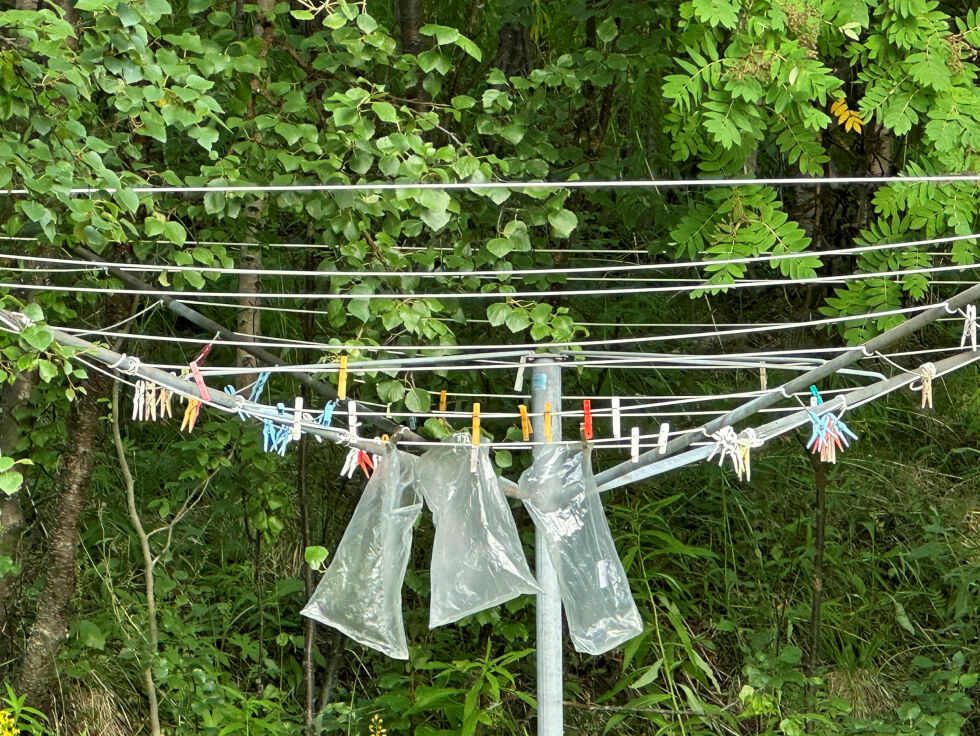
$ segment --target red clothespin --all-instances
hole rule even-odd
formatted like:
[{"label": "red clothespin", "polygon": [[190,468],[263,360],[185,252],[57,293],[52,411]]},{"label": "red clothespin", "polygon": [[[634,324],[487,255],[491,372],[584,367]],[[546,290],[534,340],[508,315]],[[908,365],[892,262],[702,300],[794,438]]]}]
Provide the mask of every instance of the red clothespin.
[{"label": "red clothespin", "polygon": [[591,401],[587,399],[583,401],[584,433],[584,439],[590,442],[593,438],[593,418],[591,410]]},{"label": "red clothespin", "polygon": [[[214,343],[212,342],[204,346],[194,359],[189,364],[190,369],[203,401],[207,402],[211,402],[211,396],[200,371],[200,367],[212,349]],[[216,334],[215,339],[219,336]]]},{"label": "red clothespin", "polygon": [[364,473],[369,479],[374,469],[374,464],[370,455],[361,449],[358,454],[358,464]]}]

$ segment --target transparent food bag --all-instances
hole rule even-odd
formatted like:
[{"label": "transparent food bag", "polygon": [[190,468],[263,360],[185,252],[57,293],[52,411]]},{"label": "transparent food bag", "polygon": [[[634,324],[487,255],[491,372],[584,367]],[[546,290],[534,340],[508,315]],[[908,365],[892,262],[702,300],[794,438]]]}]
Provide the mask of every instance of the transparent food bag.
[{"label": "transparent food bag", "polygon": [[590,456],[579,451],[571,452],[560,446],[545,447],[532,467],[521,475],[520,485],[525,504],[544,538],[548,553],[556,570],[570,635],[576,650],[595,655],[609,651],[642,632],[643,624],[631,593],[627,577],[615,547],[594,481]]},{"label": "transparent food bag", "polygon": [[401,591],[411,547],[413,525],[421,512],[422,500],[415,487],[416,458],[389,447],[366,486],[330,564],[302,614],[339,630],[354,640],[394,658],[408,659],[408,651],[403,622]]},{"label": "transparent food bag", "polygon": [[[513,515],[500,487],[486,447],[472,448],[468,435],[458,434],[446,439],[446,444],[429,450],[420,458],[418,476],[423,496],[433,513],[435,529],[430,576],[431,592],[430,627],[447,624],[525,594],[533,594],[539,591],[522,549]],[[475,468],[472,461],[474,450],[477,454]]]}]

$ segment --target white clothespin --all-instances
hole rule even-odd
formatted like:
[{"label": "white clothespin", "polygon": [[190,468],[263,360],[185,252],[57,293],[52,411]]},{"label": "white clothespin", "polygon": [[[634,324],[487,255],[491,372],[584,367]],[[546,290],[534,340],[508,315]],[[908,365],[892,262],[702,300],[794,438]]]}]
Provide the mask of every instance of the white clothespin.
[{"label": "white clothespin", "polygon": [[730,460],[739,478],[742,477],[743,470],[741,456],[737,434],[731,426],[726,426],[710,436],[716,443],[707,459],[711,460],[718,454],[718,463],[719,467],[723,465],[726,458]]},{"label": "white clothespin", "polygon": [[977,312],[976,305],[971,304],[964,307],[964,313],[965,318],[960,347],[965,347],[969,341],[972,350],[977,350]]},{"label": "white clothespin", "polygon": [[639,427],[634,426],[631,431],[631,460],[635,463],[639,461],[640,451],[639,438],[640,440],[640,431]]},{"label": "white clothespin", "polygon": [[620,438],[622,435],[621,428],[620,397],[613,397],[611,401],[612,411],[612,429],[614,438]]},{"label": "white clothespin", "polygon": [[142,421],[144,417],[145,401],[145,380],[138,380],[135,385],[133,399],[133,407],[132,420],[138,420]]},{"label": "white clothespin", "polygon": [[357,427],[359,426],[357,420],[357,408],[355,402],[351,401],[348,401],[348,430],[351,437],[357,437]]},{"label": "white clothespin", "polygon": [[523,384],[525,368],[526,367],[527,355],[521,355],[515,379],[514,390],[516,392],[521,392],[523,388]]},{"label": "white clothespin", "polygon": [[667,445],[670,426],[669,423],[662,423],[660,427],[658,439],[658,447],[660,455],[666,454],[667,450]]},{"label": "white clothespin", "polygon": [[360,451],[356,448],[352,447],[349,451],[345,459],[344,463],[340,472],[340,476],[351,479],[358,466],[359,454]]},{"label": "white clothespin", "polygon": [[291,430],[291,441],[300,441],[302,434],[303,408],[303,397],[296,397],[294,404],[293,424]]},{"label": "white clothespin", "polygon": [[933,381],[936,377],[937,371],[935,364],[931,362],[926,362],[918,369],[921,376],[921,401],[920,408],[933,408]]},{"label": "white clothespin", "polygon": [[157,407],[158,403],[157,392],[157,385],[147,380],[144,384],[144,417],[149,421],[156,421],[157,417]]}]

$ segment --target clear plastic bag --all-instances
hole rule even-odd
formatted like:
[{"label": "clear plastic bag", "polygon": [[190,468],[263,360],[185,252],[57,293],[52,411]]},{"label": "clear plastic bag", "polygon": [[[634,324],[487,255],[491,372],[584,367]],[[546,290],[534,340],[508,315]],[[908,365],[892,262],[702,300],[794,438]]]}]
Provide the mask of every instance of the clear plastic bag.
[{"label": "clear plastic bag", "polygon": [[578,451],[571,452],[560,446],[552,446],[544,449],[532,468],[521,474],[520,485],[525,504],[543,535],[550,558],[556,570],[570,635],[576,650],[595,655],[609,651],[642,632],[643,624],[631,593],[627,576],[617,553],[594,481],[590,457]]},{"label": "clear plastic bag", "polygon": [[539,589],[526,561],[513,516],[490,461],[488,448],[478,446],[475,473],[472,464],[473,451],[468,435],[458,434],[447,439],[446,444],[429,450],[420,458],[418,477],[423,496],[433,513],[435,528],[430,577],[431,587],[430,628],[447,624],[525,594],[538,594]]},{"label": "clear plastic bag", "polygon": [[403,622],[401,591],[411,547],[413,526],[421,511],[422,501],[415,484],[418,459],[389,447],[367,484],[330,564],[302,614],[339,630],[354,640],[394,658],[408,659],[408,651]]}]

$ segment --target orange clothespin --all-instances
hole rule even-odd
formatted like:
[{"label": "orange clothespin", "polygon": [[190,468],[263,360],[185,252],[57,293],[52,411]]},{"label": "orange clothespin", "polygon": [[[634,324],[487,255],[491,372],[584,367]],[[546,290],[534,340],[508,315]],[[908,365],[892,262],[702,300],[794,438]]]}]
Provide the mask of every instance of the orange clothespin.
[{"label": "orange clothespin", "polygon": [[345,400],[347,395],[347,374],[348,356],[341,356],[339,360],[338,386],[337,391],[337,397],[339,401]]},{"label": "orange clothespin", "polygon": [[201,403],[198,399],[193,398],[189,398],[180,429],[182,431],[193,432],[194,427],[199,414]]},{"label": "orange clothespin", "polygon": [[583,401],[583,416],[584,420],[583,425],[583,436],[586,441],[589,441],[593,439],[593,418],[591,410],[591,401],[587,399]]},{"label": "orange clothespin", "polygon": [[441,413],[446,412],[447,408],[447,390],[441,390],[439,396],[438,411]]},{"label": "orange clothespin", "polygon": [[370,478],[371,473],[374,469],[374,464],[370,455],[364,451],[358,451],[358,464],[364,473],[366,477]]},{"label": "orange clothespin", "polygon": [[479,445],[480,441],[480,403],[474,403],[472,417],[472,444],[474,447]]},{"label": "orange clothespin", "polygon": [[522,437],[525,442],[529,441],[530,436],[533,431],[531,423],[528,414],[528,410],[526,405],[519,405],[519,409],[521,425]]},{"label": "orange clothespin", "polygon": [[552,411],[552,407],[551,403],[546,403],[544,409],[543,418],[544,436],[545,442],[552,442],[552,420],[551,415]]}]

